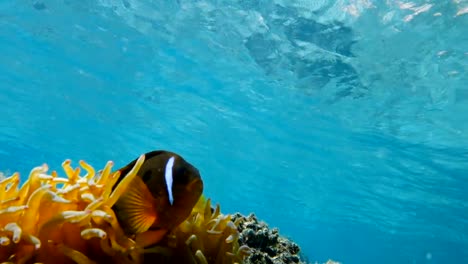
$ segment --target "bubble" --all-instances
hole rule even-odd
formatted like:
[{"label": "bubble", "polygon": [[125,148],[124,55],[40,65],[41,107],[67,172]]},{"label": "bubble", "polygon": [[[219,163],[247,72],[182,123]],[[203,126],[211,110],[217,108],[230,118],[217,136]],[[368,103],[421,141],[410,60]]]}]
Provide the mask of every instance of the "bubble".
[{"label": "bubble", "polygon": [[427,254],[426,252],[426,258],[427,260],[431,260],[432,259],[432,255],[429,251]]}]

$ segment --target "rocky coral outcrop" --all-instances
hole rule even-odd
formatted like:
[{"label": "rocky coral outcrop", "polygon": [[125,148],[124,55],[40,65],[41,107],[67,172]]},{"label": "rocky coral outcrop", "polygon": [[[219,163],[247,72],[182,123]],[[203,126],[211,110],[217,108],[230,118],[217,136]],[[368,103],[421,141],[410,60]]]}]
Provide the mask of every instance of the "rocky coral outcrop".
[{"label": "rocky coral outcrop", "polygon": [[245,264],[272,264],[295,263],[299,264],[306,263],[299,254],[300,248],[297,244],[286,238],[281,236],[277,228],[270,228],[265,222],[259,221],[255,215],[253,214],[246,216],[237,213],[233,215],[233,221],[239,221],[238,229],[240,234],[239,239],[239,245],[246,245],[251,249],[251,253],[245,260]]}]

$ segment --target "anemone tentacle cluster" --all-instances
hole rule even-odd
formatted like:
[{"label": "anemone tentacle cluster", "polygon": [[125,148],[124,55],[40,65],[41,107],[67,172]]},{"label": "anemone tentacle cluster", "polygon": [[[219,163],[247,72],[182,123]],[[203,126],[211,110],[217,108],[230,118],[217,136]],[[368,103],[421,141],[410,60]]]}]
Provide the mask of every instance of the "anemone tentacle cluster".
[{"label": "anemone tentacle cluster", "polygon": [[250,255],[250,250],[248,246],[244,245],[240,246],[238,241],[239,233],[237,228],[239,221],[235,222],[231,221],[231,215],[225,215],[220,212],[220,206],[218,205],[212,209],[210,199],[206,200],[202,197],[194,208],[190,217],[188,218],[168,235],[165,240],[159,244],[165,247],[158,247],[161,251],[154,255],[148,254],[145,255],[145,262],[152,263],[178,263],[201,264],[215,263],[220,264],[243,263],[246,256]]},{"label": "anemone tentacle cluster", "polygon": [[231,215],[221,215],[219,205],[213,209],[209,200],[201,198],[188,218],[156,244],[149,248],[141,248],[133,237],[126,235],[119,223],[112,207],[125,191],[138,172],[145,159],[143,154],[131,169],[116,186],[114,186],[121,176],[119,170],[112,172],[113,163],[109,161],[101,172],[97,174],[92,166],[81,160],[78,167],[72,168],[70,159],[61,163],[66,177],[61,177],[54,171],[48,174],[48,166],[44,165],[34,168],[25,182],[20,186],[20,178],[18,172],[7,178],[0,178],[0,263],[76,263],[81,264],[104,263],[168,263],[196,263],[200,264],[215,263],[225,264],[232,263],[241,263],[249,253],[249,247],[239,245],[237,227],[238,223],[231,221]]},{"label": "anemone tentacle cluster", "polygon": [[[78,263],[82,264],[109,261],[116,263],[139,263],[139,253],[134,241],[125,235],[119,225],[112,207],[137,173],[145,158],[142,154],[133,168],[125,177],[120,184],[113,189],[114,184],[120,176],[120,171],[110,172],[114,163],[108,162],[101,173],[96,173],[92,166],[83,161],[79,161],[80,167],[72,168],[70,159],[63,162],[62,166],[67,177],[60,177],[57,172],[47,173],[49,167],[45,164],[33,169],[24,184],[19,188],[20,179],[18,172],[0,181],[0,262],[13,263]],[[85,175],[80,175],[81,170],[87,171]],[[89,258],[91,254],[93,259]]]}]

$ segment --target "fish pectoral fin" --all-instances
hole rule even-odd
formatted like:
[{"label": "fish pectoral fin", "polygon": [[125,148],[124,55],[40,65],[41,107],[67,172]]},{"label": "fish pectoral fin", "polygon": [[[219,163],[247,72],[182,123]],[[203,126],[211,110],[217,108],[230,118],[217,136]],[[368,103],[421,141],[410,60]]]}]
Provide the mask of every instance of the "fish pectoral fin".
[{"label": "fish pectoral fin", "polygon": [[130,184],[127,190],[119,199],[115,205],[117,210],[116,210],[120,221],[125,223],[126,229],[132,233],[136,234],[144,232],[150,228],[153,223],[157,220],[157,214],[154,205],[154,199],[147,187],[140,177],[136,177]]},{"label": "fish pectoral fin", "polygon": [[144,248],[145,247],[156,244],[157,243],[162,239],[167,232],[167,230],[159,229],[161,230],[149,230],[143,233],[139,234],[136,235],[135,241],[137,245]]}]

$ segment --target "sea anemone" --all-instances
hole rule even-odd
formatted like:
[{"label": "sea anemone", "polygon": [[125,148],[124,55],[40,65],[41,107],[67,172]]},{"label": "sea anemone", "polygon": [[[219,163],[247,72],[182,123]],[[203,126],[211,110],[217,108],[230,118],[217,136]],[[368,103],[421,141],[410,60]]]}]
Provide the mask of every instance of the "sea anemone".
[{"label": "sea anemone", "polygon": [[[20,178],[18,172],[0,181],[0,263],[76,263],[80,264],[101,263],[148,263],[156,259],[164,263],[240,263],[248,253],[248,247],[238,245],[238,230],[230,215],[222,215],[218,205],[215,210],[211,208],[210,200],[200,199],[188,219],[166,235],[161,241],[149,248],[143,248],[136,243],[133,237],[126,235],[118,221],[112,207],[135,177],[145,159],[143,154],[115,188],[113,188],[120,176],[120,171],[112,172],[113,163],[109,161],[100,173],[96,173],[92,166],[83,161],[79,162],[80,167],[73,168],[69,159],[62,164],[66,177],[60,177],[56,171],[47,174],[48,166],[44,165],[34,168],[23,185],[19,188]],[[83,176],[79,175],[82,170],[86,172]]]},{"label": "sea anemone", "polygon": [[[114,184],[120,176],[120,171],[111,172],[113,162],[108,162],[101,173],[96,174],[92,166],[81,160],[80,167],[72,169],[70,159],[63,162],[62,166],[67,177],[60,177],[55,171],[47,175],[48,166],[45,164],[32,170],[29,177],[22,186],[18,188],[20,179],[18,172],[2,180],[0,186],[0,262],[23,263],[93,263],[107,260],[123,263],[134,263],[139,261],[138,247],[132,239],[125,236],[111,208],[125,190],[129,183],[136,175],[145,158],[142,154],[131,171],[126,176],[116,188],[112,190]],[[79,176],[82,169],[87,173],[83,176]]]},{"label": "sea anemone", "polygon": [[214,208],[211,207],[211,201],[202,197],[194,208],[189,218],[187,219],[175,229],[162,241],[158,244],[158,248],[154,254],[145,254],[145,263],[184,263],[203,264],[214,263],[218,264],[239,263],[243,263],[244,258],[250,254],[250,250],[247,245],[240,246],[238,242],[239,234],[237,226],[240,223],[231,221],[231,215],[225,215],[221,214],[219,204]]}]

